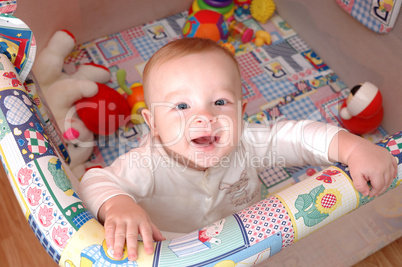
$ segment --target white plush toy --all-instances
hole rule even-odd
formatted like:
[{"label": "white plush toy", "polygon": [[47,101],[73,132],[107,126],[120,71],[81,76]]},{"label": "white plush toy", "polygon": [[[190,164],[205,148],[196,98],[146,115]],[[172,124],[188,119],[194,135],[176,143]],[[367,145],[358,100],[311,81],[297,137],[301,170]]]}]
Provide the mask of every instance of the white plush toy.
[{"label": "white plush toy", "polygon": [[62,71],[65,57],[70,53],[74,47],[76,42],[74,36],[69,32],[65,30],[60,30],[53,35],[46,46],[40,53],[35,60],[33,68],[33,72],[48,105],[52,112],[66,145],[71,160],[70,167],[77,178],[81,178],[87,167],[87,162],[93,152],[94,142],[94,133],[89,130],[78,116],[74,107],[74,103],[84,97],[91,97],[98,93],[98,86],[96,82],[101,83],[105,83],[109,81],[111,77],[110,72],[106,68],[99,65],[91,64],[80,65],[75,73],[68,75]]}]

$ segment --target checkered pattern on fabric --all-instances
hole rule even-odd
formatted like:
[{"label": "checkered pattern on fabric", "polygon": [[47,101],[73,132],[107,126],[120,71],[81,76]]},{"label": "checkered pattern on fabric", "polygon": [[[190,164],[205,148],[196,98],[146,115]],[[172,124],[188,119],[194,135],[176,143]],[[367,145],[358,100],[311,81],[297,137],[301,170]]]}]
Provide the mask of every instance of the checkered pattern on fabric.
[{"label": "checkered pattern on fabric", "polygon": [[246,82],[242,77],[242,94],[244,99],[247,99],[254,96],[255,94],[253,88],[248,84],[250,83]]},{"label": "checkered pattern on fabric", "polygon": [[4,98],[4,106],[8,109],[6,113],[6,117],[8,122],[11,124],[16,125],[20,125],[26,123],[28,120],[32,115],[32,114],[26,106],[18,97],[9,95]]},{"label": "checkered pattern on fabric", "polygon": [[289,45],[296,51],[300,53],[306,51],[310,49],[308,45],[298,36],[297,35],[292,37],[286,40]]},{"label": "checkered pattern on fabric", "polygon": [[147,34],[143,31],[143,27],[141,26],[135,26],[135,27],[125,30],[125,31],[121,33],[125,35],[130,39],[134,39],[142,37],[146,35]]},{"label": "checkered pattern on fabric", "polygon": [[337,97],[330,100],[329,100],[322,104],[323,111],[328,122],[334,125],[339,126],[341,125],[340,118],[338,117],[339,113],[339,107],[341,104],[343,98],[341,97]]},{"label": "checkered pattern on fabric", "polygon": [[81,226],[85,224],[88,221],[94,218],[89,211],[85,211],[79,214],[75,217],[73,219],[74,224],[78,227],[76,228],[81,228]]},{"label": "checkered pattern on fabric", "polygon": [[391,154],[396,155],[401,153],[402,151],[402,138],[399,134],[399,136],[394,136],[387,144],[387,148],[390,150]]},{"label": "checkered pattern on fabric", "polygon": [[59,262],[61,256],[59,252],[48,242],[48,238],[41,231],[41,227],[39,227],[33,216],[30,214],[28,218],[28,222],[35,235],[43,247],[55,262]]},{"label": "checkered pattern on fabric", "polygon": [[282,236],[282,248],[290,246],[293,242],[294,238],[294,232],[290,217],[282,203],[275,197],[272,196],[252,206],[237,213],[239,216],[244,226],[245,232],[251,246],[272,235],[279,232]]},{"label": "checkered pattern on fabric", "polygon": [[314,111],[308,115],[306,119],[315,121],[319,121],[324,123],[328,123],[327,122],[320,112],[319,110],[316,110]]},{"label": "checkered pattern on fabric", "polygon": [[292,93],[297,91],[296,87],[289,81],[285,79],[286,80],[276,81],[272,81],[267,74],[263,73],[264,74],[261,74],[251,78],[250,80],[256,85],[260,92],[268,102],[276,99],[280,97],[285,96]]},{"label": "checkered pattern on fabric", "polygon": [[250,78],[259,75],[263,73],[263,70],[259,67],[259,63],[256,58],[251,54],[253,53],[246,53],[236,57],[237,60],[241,71],[242,76]]},{"label": "checkered pattern on fabric", "polygon": [[109,165],[113,163],[119,156],[124,154],[126,153],[133,148],[139,146],[139,142],[138,139],[131,140],[127,143],[121,142],[118,140],[113,141],[106,139],[109,137],[101,136],[100,137],[97,141],[98,146],[101,154],[104,160],[106,165]]},{"label": "checkered pattern on fabric", "polygon": [[259,175],[260,180],[264,183],[266,187],[270,187],[283,181],[289,178],[290,178],[290,176],[288,172],[283,168],[279,167],[274,167],[272,168],[268,168],[260,172]]},{"label": "checkered pattern on fabric", "polygon": [[280,107],[279,108],[282,114],[285,115],[288,120],[300,120],[305,119],[312,115],[313,113],[317,111],[317,109],[314,104],[307,96],[296,101],[291,102],[284,106]]},{"label": "checkered pattern on fabric", "polygon": [[95,63],[101,65],[106,66],[108,67],[109,65],[106,59],[104,57],[103,59],[102,53],[98,50],[96,46],[92,46],[87,48],[87,51],[90,56],[91,60]]},{"label": "checkered pattern on fabric", "polygon": [[337,200],[336,196],[333,194],[327,194],[323,196],[321,200],[321,206],[328,209],[332,207],[336,204]]},{"label": "checkered pattern on fabric", "polygon": [[142,58],[146,62],[157,50],[168,42],[167,40],[162,40],[156,43],[149,39],[148,36],[143,36],[132,40],[132,43],[140,54]]},{"label": "checkered pattern on fabric", "polygon": [[24,136],[28,141],[28,149],[34,154],[40,154],[38,155],[45,153],[47,150],[49,145],[47,140],[45,140],[44,136],[38,132],[34,129],[30,128],[30,129],[24,131]]},{"label": "checkered pattern on fabric", "polygon": [[380,30],[382,24],[373,17],[370,15],[371,3],[373,1],[355,1],[351,12],[351,15],[359,21],[364,25],[370,29],[377,32]]}]

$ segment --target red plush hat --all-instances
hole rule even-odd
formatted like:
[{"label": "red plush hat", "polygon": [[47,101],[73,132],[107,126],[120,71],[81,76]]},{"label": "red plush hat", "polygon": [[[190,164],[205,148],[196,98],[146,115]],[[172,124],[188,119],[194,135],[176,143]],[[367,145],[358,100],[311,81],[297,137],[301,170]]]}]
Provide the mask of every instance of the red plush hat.
[{"label": "red plush hat", "polygon": [[372,117],[374,115],[381,109],[382,105],[382,97],[380,92],[376,86],[368,82],[364,82],[361,86],[357,86],[352,89],[351,95],[348,99],[346,106],[341,109],[340,114],[341,117],[346,120],[350,119],[351,117],[366,118]]},{"label": "red plush hat", "polygon": [[364,134],[375,130],[381,124],[383,117],[382,97],[380,92],[376,86],[368,82],[366,82],[361,85],[355,86],[348,97],[343,103],[340,110],[340,117],[343,124],[349,131],[355,134]]}]

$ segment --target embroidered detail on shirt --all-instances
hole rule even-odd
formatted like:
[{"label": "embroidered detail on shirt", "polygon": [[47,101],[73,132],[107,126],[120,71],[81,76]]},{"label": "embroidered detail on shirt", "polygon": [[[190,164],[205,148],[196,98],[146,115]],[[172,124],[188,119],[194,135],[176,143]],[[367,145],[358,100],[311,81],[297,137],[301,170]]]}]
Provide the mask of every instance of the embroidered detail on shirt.
[{"label": "embroidered detail on shirt", "polygon": [[250,196],[250,192],[247,190],[248,184],[250,179],[246,170],[244,170],[241,174],[239,180],[233,184],[221,183],[219,189],[222,190],[226,190],[226,195],[228,195],[231,201],[231,203],[237,207],[248,203],[254,199],[258,193],[258,191],[252,192]]}]

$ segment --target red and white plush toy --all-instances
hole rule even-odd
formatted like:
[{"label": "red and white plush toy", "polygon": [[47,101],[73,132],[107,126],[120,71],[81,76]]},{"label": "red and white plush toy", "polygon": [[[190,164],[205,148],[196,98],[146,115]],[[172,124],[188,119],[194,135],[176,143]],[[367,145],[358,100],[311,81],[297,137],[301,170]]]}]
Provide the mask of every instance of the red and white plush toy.
[{"label": "red and white plush toy", "polygon": [[[60,30],[55,33],[37,57],[33,67],[33,72],[45,99],[62,134],[71,160],[70,167],[77,178],[81,178],[88,166],[87,162],[93,151],[95,134],[107,135],[113,133],[122,125],[127,122],[123,119],[130,115],[130,110],[124,97],[105,84],[112,78],[108,69],[100,65],[92,64],[81,64],[71,76],[63,72],[64,59],[70,54],[76,43],[74,36],[66,30]],[[79,113],[84,114],[80,117]],[[79,103],[79,109],[76,108]]]},{"label": "red and white plush toy", "polygon": [[366,82],[353,88],[352,88],[348,97],[343,103],[340,110],[340,117],[345,127],[351,132],[360,135],[374,131],[382,122],[383,116],[382,96],[378,88],[370,82]]}]

